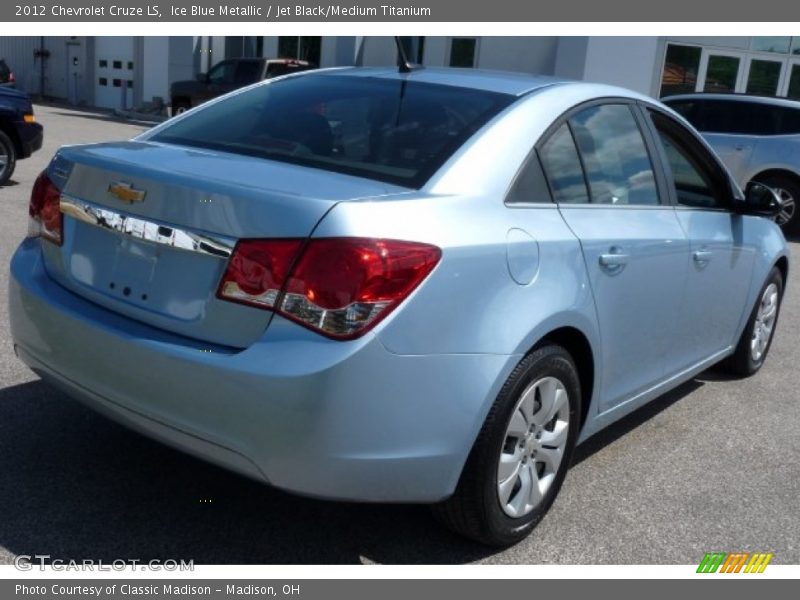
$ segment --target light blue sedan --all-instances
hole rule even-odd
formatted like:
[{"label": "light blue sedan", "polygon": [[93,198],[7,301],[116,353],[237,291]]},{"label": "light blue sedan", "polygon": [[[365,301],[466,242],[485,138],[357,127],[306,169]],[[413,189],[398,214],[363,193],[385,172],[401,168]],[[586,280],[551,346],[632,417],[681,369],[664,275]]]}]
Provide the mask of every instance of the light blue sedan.
[{"label": "light blue sedan", "polygon": [[654,100],[614,87],[511,74],[463,70],[334,69],[293,75],[246,88],[177,117],[130,141],[61,148],[33,187],[29,234],[12,259],[9,296],[13,341],[17,355],[45,380],[114,419],[193,454],[286,490],[318,497],[361,501],[431,503],[444,523],[475,540],[498,545],[514,543],[532,531],[556,498],[577,443],[717,362],[736,375],[753,375],[763,364],[773,336],[788,270],[787,244],[771,219],[780,207],[772,189],[753,183],[743,194],[711,150],[683,119]]}]

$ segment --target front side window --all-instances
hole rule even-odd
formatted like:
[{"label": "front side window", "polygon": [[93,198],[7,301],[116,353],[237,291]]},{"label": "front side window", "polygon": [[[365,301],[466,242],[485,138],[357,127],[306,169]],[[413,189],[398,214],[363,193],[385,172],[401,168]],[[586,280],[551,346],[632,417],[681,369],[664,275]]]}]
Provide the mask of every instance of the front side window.
[{"label": "front side window", "polygon": [[695,138],[691,133],[676,122],[660,113],[649,112],[658,133],[658,141],[662,146],[668,165],[671,182],[675,189],[678,204],[687,207],[716,209],[727,208],[730,202],[727,176],[719,167],[711,156]]},{"label": "front side window", "polygon": [[256,87],[209,106],[168,126],[151,137],[153,141],[206,148],[286,162],[379,180],[415,188],[421,187],[463,143],[492,118],[515,100],[515,96],[487,91],[388,78],[311,74]]},{"label": "front side window", "polygon": [[587,108],[569,120],[584,165],[592,203],[620,205],[654,205],[659,203],[655,179],[649,155],[637,123],[629,107],[623,104],[609,104]]}]

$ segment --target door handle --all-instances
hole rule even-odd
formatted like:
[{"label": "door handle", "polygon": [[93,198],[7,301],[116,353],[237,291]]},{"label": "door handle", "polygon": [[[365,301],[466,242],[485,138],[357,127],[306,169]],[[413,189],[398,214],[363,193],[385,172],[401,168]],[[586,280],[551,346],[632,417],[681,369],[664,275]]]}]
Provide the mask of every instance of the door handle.
[{"label": "door handle", "polygon": [[696,263],[706,263],[710,261],[712,256],[712,252],[707,250],[699,250],[693,252],[693,258]]},{"label": "door handle", "polygon": [[628,254],[620,253],[607,253],[599,255],[599,262],[602,267],[619,268],[625,265],[630,258]]}]

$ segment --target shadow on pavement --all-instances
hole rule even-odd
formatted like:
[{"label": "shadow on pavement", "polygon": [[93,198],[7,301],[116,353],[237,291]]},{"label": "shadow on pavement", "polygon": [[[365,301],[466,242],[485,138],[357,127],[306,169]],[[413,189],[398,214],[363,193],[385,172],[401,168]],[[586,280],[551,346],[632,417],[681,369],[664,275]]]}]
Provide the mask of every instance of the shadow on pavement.
[{"label": "shadow on pavement", "polygon": [[[0,545],[13,554],[47,554],[53,559],[70,560],[160,559],[193,560],[198,564],[334,564],[368,562],[411,564],[466,563],[490,556],[497,551],[464,540],[439,526],[424,506],[351,504],[320,501],[290,495],[202,462],[132,432],[92,412],[39,380],[0,390]],[[693,380],[608,428],[578,447],[574,463],[579,463],[695,390],[701,383]]]}]

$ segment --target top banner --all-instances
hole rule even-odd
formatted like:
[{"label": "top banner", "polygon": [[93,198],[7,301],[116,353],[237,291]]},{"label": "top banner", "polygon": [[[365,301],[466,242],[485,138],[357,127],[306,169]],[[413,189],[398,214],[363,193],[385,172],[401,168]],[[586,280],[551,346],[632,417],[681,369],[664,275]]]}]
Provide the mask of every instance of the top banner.
[{"label": "top banner", "polygon": [[146,3],[136,0],[48,0],[31,3],[15,2],[0,2],[0,22],[339,22],[696,22],[775,22],[800,21],[800,4],[788,3],[784,0],[763,0],[746,3],[724,3],[717,0],[671,0],[667,2],[643,2],[639,0],[559,0],[555,2],[515,0],[420,0],[413,2],[394,0],[360,0],[356,2],[331,3],[299,1],[217,0],[175,0]]}]

